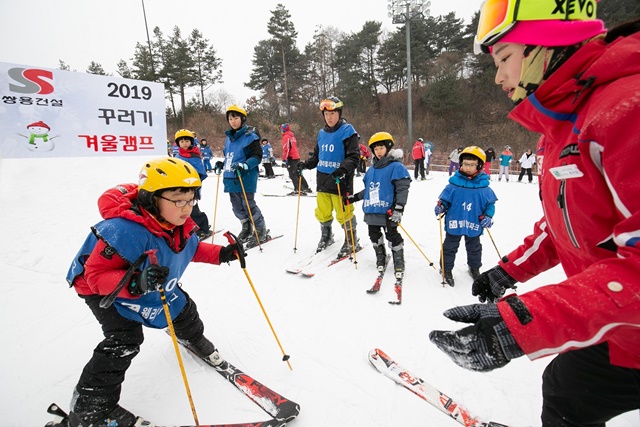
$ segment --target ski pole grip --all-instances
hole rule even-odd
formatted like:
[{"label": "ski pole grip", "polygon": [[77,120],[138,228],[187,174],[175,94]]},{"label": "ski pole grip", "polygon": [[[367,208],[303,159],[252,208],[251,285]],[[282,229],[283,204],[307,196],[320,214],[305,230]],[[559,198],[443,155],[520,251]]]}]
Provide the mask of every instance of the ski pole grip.
[{"label": "ski pole grip", "polygon": [[243,250],[237,240],[237,237],[229,231],[228,231],[224,233],[224,235],[227,239],[230,245],[231,244],[238,244],[239,251],[234,252],[236,256],[240,262],[241,268],[246,268],[246,263]]},{"label": "ski pole grip", "polygon": [[145,253],[148,257],[150,264],[152,264],[157,265],[158,263],[157,254],[156,256],[157,250],[158,249],[152,249],[145,252]]}]

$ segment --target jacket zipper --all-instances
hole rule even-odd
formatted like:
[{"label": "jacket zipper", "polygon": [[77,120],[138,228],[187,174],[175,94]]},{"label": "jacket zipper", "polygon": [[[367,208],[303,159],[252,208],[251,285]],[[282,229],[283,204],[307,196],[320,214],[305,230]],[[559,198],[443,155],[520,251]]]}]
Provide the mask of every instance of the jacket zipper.
[{"label": "jacket zipper", "polygon": [[562,212],[565,225],[568,235],[572,243],[576,248],[580,248],[574,232],[572,228],[567,207],[566,198],[566,180],[562,180],[560,184],[559,193],[557,199],[558,205]]}]

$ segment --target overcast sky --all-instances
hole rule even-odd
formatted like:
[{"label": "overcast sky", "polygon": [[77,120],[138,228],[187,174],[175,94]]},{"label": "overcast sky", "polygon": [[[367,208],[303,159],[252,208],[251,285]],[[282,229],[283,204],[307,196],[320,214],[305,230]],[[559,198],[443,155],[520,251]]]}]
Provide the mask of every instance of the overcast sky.
[{"label": "overcast sky", "polygon": [[[252,67],[253,48],[261,40],[268,39],[267,24],[278,3],[282,3],[289,11],[298,34],[298,48],[302,51],[305,45],[312,40],[315,28],[319,25],[335,27],[347,33],[358,32],[366,21],[381,21],[383,30],[394,31],[397,27],[387,15],[388,0],[340,0],[336,1],[268,0],[221,1],[216,0],[144,0],[150,35],[157,25],[165,35],[171,33],[174,26],[178,25],[186,38],[193,28],[198,28],[212,44],[222,62],[224,83],[214,85],[210,91],[225,91],[240,105],[255,92],[243,86],[249,79]],[[136,42],[147,42],[141,0],[120,0],[98,1],[76,0],[0,0],[0,62],[4,62],[52,68],[58,68],[58,60],[62,60],[74,70],[85,72],[91,61],[99,62],[107,72],[115,75],[117,61],[124,58],[130,65]],[[432,0],[431,15],[436,16],[453,12],[468,23],[482,0]]]}]

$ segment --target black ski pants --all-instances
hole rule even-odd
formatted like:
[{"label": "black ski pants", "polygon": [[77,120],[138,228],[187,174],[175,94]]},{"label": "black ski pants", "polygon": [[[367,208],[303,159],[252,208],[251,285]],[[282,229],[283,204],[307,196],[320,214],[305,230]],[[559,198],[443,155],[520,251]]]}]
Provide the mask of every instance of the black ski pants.
[{"label": "black ski pants", "polygon": [[291,159],[287,161],[287,169],[289,174],[289,178],[291,179],[293,187],[297,192],[300,177],[302,177],[300,185],[301,185],[300,191],[309,191],[310,188],[304,176],[298,174],[298,170],[297,168],[300,161],[299,159],[295,160]]},{"label": "black ski pants", "polygon": [[375,225],[368,225],[368,232],[370,239],[372,243],[376,244],[381,241],[383,234],[383,229],[387,240],[391,245],[391,247],[397,247],[403,243],[403,239],[401,235],[398,231],[398,225],[387,220],[388,224],[386,227]]},{"label": "black ski pants", "polygon": [[526,173],[528,178],[528,182],[531,183],[533,181],[532,170],[531,168],[521,168],[521,170],[518,178],[518,182],[521,182],[524,175]]},{"label": "black ski pants", "polygon": [[420,159],[415,159],[414,162],[414,179],[416,179],[417,181],[419,174],[422,179],[425,179],[425,175],[424,158]]},{"label": "black ski pants", "polygon": [[543,396],[542,423],[543,427],[604,427],[607,421],[623,413],[640,409],[640,370],[614,366],[609,361],[609,351],[607,342],[588,348],[566,352],[555,357],[544,371],[542,388]]},{"label": "black ski pants", "polygon": [[[122,317],[113,305],[105,309],[99,306],[103,296],[97,295],[81,296],[85,301],[102,327],[104,338],[93,351],[93,355],[84,368],[76,387],[78,396],[71,410],[77,413],[92,411],[107,411],[113,409],[119,400],[121,388],[126,372],[135,356],[140,352],[140,345],[144,342],[143,327],[140,323]],[[173,321],[176,336],[182,340],[193,342],[203,336],[204,326],[199,317],[196,305],[185,292],[188,302],[184,309]]]},{"label": "black ski pants", "polygon": [[[452,271],[455,263],[455,260],[462,236],[446,233],[446,235],[443,243],[444,265],[445,271]],[[480,241],[480,236],[473,237],[465,236],[465,247],[467,254],[467,263],[470,268],[480,268],[482,264],[482,245]]]}]

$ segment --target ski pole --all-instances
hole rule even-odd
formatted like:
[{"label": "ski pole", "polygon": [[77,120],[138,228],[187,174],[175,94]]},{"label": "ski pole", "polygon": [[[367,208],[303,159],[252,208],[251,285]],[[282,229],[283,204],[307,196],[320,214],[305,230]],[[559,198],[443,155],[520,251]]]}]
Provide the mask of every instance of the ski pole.
[{"label": "ski pole", "polygon": [[213,243],[215,236],[216,224],[217,212],[218,200],[220,181],[221,176],[221,172],[216,169],[217,179],[216,193],[215,200],[214,211],[213,226],[212,243]]},{"label": "ski pole", "polygon": [[256,241],[259,247],[260,252],[262,252],[263,251],[258,233],[255,224],[251,210],[246,192],[244,187],[242,178],[239,170],[237,170],[236,173],[239,179],[239,180],[244,198],[251,223],[254,230],[254,234],[256,238]]},{"label": "ski pole", "polygon": [[301,191],[302,176],[300,170],[299,174],[300,172],[298,183],[298,198],[297,202],[296,223],[295,232],[294,245],[294,253],[297,252],[297,238],[298,234],[299,216],[300,209]]},{"label": "ski pole", "polygon": [[[289,361],[290,356],[286,354],[275,331],[263,305],[252,281],[247,271],[245,257],[240,245],[238,245],[240,250],[235,252],[236,256],[240,263],[242,269],[250,285],[260,307],[263,313],[279,347],[283,355],[282,361],[286,361],[291,371],[292,367]],[[237,243],[237,237],[228,231],[224,235],[230,244]]]},{"label": "ski pole", "polygon": [[499,257],[499,259],[503,259],[502,258],[493,238],[489,229],[487,228],[485,228],[490,238],[497,253]]},{"label": "ski pole", "polygon": [[[348,241],[349,237],[349,233],[347,232],[346,217],[346,213],[344,204],[342,200],[340,185],[340,180],[336,178],[336,184],[342,212],[344,231],[345,229],[345,237]],[[349,222],[350,235],[352,244],[352,256],[354,265],[357,270],[356,246],[354,239],[354,234],[353,229],[352,220],[350,217]]]},{"label": "ski pole", "polygon": [[441,214],[438,218],[439,222],[440,240],[440,252],[441,266],[442,284],[444,288],[446,284],[446,283],[444,275],[444,258],[443,237],[443,232],[442,219],[444,215],[445,214]]},{"label": "ski pole", "polygon": [[[431,265],[437,272],[437,269],[435,269],[434,263],[429,260],[429,259],[419,246],[414,240],[401,223],[398,223],[398,225],[420,252],[427,261],[430,267]],[[389,210],[388,213],[391,213],[391,210]]]},{"label": "ski pole", "polygon": [[[177,339],[165,293],[162,285],[158,284],[157,289],[160,294],[164,312],[167,322],[168,327],[181,372],[186,391],[189,401],[196,426],[200,426],[192,396],[189,385],[184,366],[179,348]],[[150,264],[158,265],[158,263],[156,255],[157,249],[153,249],[145,252],[149,258]]]}]

